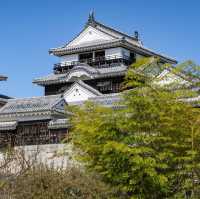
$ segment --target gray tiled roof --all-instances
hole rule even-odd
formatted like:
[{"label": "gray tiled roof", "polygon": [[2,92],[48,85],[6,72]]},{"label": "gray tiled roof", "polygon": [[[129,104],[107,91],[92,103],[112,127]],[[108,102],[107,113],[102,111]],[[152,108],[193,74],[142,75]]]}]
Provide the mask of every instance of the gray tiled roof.
[{"label": "gray tiled roof", "polygon": [[5,95],[1,94],[0,95],[0,104],[1,106],[7,103],[8,99],[12,99],[11,98]]},{"label": "gray tiled roof", "polygon": [[12,98],[6,95],[0,94],[0,98],[2,99],[6,99],[7,100]]},{"label": "gray tiled roof", "polygon": [[82,66],[76,66],[67,73],[63,74],[51,74],[47,76],[35,79],[33,82],[34,83],[41,85],[48,85],[52,84],[70,82],[74,82],[74,80],[70,80],[68,77],[71,73],[77,70],[78,71],[82,70],[86,71],[89,75],[89,79],[99,78],[116,76],[123,75],[125,74],[127,70],[127,66],[120,64],[122,65],[114,66],[116,67],[98,68],[94,68],[90,66],[86,65],[88,66],[80,65]]},{"label": "gray tiled roof", "polygon": [[[115,29],[105,25],[101,23],[96,21],[97,20],[93,20],[92,23],[87,23],[87,25],[85,27],[75,38],[81,34],[88,26],[92,27],[112,37],[113,38],[112,41],[113,42],[120,40],[123,38],[132,43],[136,45],[141,46],[142,45],[141,41],[136,38],[125,33],[119,31]],[[83,47],[90,46],[100,45],[104,43],[108,43],[110,41],[101,40],[100,41],[92,42],[87,42],[78,46],[73,46],[77,48]],[[70,42],[61,47],[52,49],[50,49],[50,53],[55,53],[57,50],[66,49],[70,46],[71,40]]]},{"label": "gray tiled roof", "polygon": [[7,104],[0,108],[0,121],[11,121],[15,120],[20,121],[25,121],[41,119],[50,119],[52,114],[55,113],[63,114],[64,112],[64,103],[62,98],[61,95],[50,95],[52,96],[33,97],[29,98],[11,99],[8,100]]},{"label": "gray tiled roof", "polygon": [[[126,106],[121,103],[123,98],[123,92],[121,93],[103,94],[103,95],[95,97],[90,98],[86,101],[90,101],[102,106],[109,107],[110,107],[114,109],[124,108],[122,107]],[[180,99],[182,101],[188,103],[190,103],[195,106],[200,107],[200,95],[196,97],[192,97]],[[77,101],[69,103],[69,105],[76,105],[80,106],[84,104],[86,102],[84,101]]]},{"label": "gray tiled roof", "polygon": [[61,100],[61,95],[53,95],[49,96],[35,97],[28,98],[10,99],[9,99],[7,104],[3,107],[0,109],[0,113],[17,113],[35,111],[40,111],[51,110],[51,108]]},{"label": "gray tiled roof", "polygon": [[104,40],[90,41],[82,43],[78,45],[68,46],[67,45],[62,47],[54,48],[50,49],[49,52],[57,55],[58,53],[58,55],[63,53],[72,52],[80,51],[80,50],[84,49],[84,50],[88,48],[91,49],[89,48],[94,48],[103,47],[108,45],[115,44],[121,41],[121,39],[112,39],[110,40]]},{"label": "gray tiled roof", "polygon": [[[121,101],[122,97],[121,98],[121,93],[114,93],[110,94],[102,94],[101,96],[93,97],[90,98],[86,101],[90,101],[95,103],[99,105],[105,106],[106,107],[119,108],[121,105],[118,103]],[[80,106],[84,104],[86,102],[84,101],[77,101],[69,103],[69,105],[76,105]]]},{"label": "gray tiled roof", "polygon": [[114,39],[110,40],[103,40],[89,41],[82,43],[78,45],[68,46],[57,48],[56,47],[55,51],[64,50],[64,49],[66,50],[70,50],[82,48],[87,47],[93,46],[97,46],[106,44],[110,44],[110,43],[119,41],[122,39]]},{"label": "gray tiled roof", "polygon": [[59,83],[66,82],[66,79],[68,75],[68,73],[64,73],[66,74],[50,74],[46,76],[34,79],[33,82],[34,83],[43,85],[44,83],[44,85],[47,84]]},{"label": "gray tiled roof", "polygon": [[4,103],[3,104],[7,103],[8,99],[2,98],[0,96],[0,103]]},{"label": "gray tiled roof", "polygon": [[112,75],[119,74],[117,75],[121,74],[120,75],[125,73],[126,72],[128,67],[125,65],[122,64],[114,67],[101,68],[99,69],[98,70],[100,74],[100,76],[104,76],[109,75],[107,76],[114,74]]},{"label": "gray tiled roof", "polygon": [[91,101],[100,105],[108,107],[118,107],[119,105],[120,100],[121,102],[122,96],[121,98],[121,93],[113,93],[111,94],[105,94],[102,96],[95,97],[91,98],[89,98],[89,101]]},{"label": "gray tiled roof", "polygon": [[113,39],[105,41],[106,40],[101,40],[89,42],[86,42],[79,45],[70,45],[71,41],[63,46],[57,48],[53,48],[49,50],[49,53],[58,56],[62,56],[68,54],[78,53],[90,50],[100,49],[104,48],[115,47],[119,46],[128,48],[129,49],[134,50],[138,53],[144,53],[149,56],[157,56],[161,58],[163,60],[173,64],[177,62],[175,59],[169,57],[156,52],[143,46],[142,42],[138,39],[134,37],[127,34],[121,32],[113,28],[107,26],[95,20],[91,23],[88,23],[86,27],[78,34],[78,36],[89,26],[90,26],[106,34],[111,36]]},{"label": "gray tiled roof", "polygon": [[112,40],[104,42],[103,42],[100,44],[95,44],[93,41],[89,46],[89,43],[85,44],[82,44],[78,46],[62,47],[54,49],[50,49],[49,53],[59,56],[61,56],[69,54],[81,53],[87,51],[98,50],[107,48],[122,47],[132,50],[139,54],[143,54],[147,56],[153,56],[160,57],[160,59],[166,62],[174,64],[178,62],[174,59],[168,56],[164,55],[160,53],[155,52],[155,51],[144,46],[135,44],[123,38],[120,39]]},{"label": "gray tiled roof", "polygon": [[90,24],[99,30],[107,33],[108,34],[112,35],[113,37],[120,38],[126,38],[127,40],[132,42],[138,45],[142,45],[140,40],[138,40],[138,39],[123,32],[117,30],[111,27],[107,26],[106,25],[95,20],[94,23]]}]

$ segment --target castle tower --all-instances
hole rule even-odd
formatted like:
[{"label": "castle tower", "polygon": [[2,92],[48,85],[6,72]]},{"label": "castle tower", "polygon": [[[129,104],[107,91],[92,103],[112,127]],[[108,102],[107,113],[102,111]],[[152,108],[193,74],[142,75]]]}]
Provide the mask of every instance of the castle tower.
[{"label": "castle tower", "polygon": [[[160,58],[161,62],[175,64],[176,60],[157,53],[145,47],[140,40],[137,30],[133,36],[128,35],[105,25],[95,20],[94,13],[91,13],[82,31],[72,40],[65,45],[61,47],[50,49],[49,53],[59,58],[59,63],[55,64],[52,73],[47,76],[35,79],[33,83],[44,87],[45,92],[45,96],[16,99],[8,99],[6,104],[0,110],[0,148],[8,144],[13,146],[18,145],[52,144],[59,143],[66,135],[70,127],[69,119],[67,119],[68,115],[65,110],[65,106],[71,104],[81,104],[86,100],[90,100],[105,106],[112,106],[120,99],[119,94],[121,90],[120,86],[123,80],[129,66],[138,59],[142,57],[146,57],[155,56]],[[0,78],[0,80],[5,78]]]},{"label": "castle tower", "polygon": [[141,57],[155,56],[160,58],[163,63],[177,63],[174,59],[164,56],[144,47],[142,43],[139,39],[138,33],[136,30],[134,36],[128,35],[105,25],[95,20],[94,13],[90,13],[84,28],[75,38],[62,47],[49,49],[49,53],[59,58],[60,62],[54,65],[54,72],[47,76],[36,79],[32,82],[45,88],[45,95],[63,94],[66,102],[84,101],[92,97],[96,97],[114,93],[119,93],[121,90],[120,86],[123,81],[126,72],[130,64],[131,64]]}]

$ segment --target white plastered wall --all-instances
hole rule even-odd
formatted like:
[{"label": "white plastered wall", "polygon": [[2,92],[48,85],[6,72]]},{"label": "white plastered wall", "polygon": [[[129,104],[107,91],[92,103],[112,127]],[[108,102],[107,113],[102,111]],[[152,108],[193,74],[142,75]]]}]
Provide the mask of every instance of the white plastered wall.
[{"label": "white plastered wall", "polygon": [[79,101],[84,101],[91,97],[95,97],[97,96],[93,93],[84,88],[78,84],[77,84],[73,86],[70,89],[64,93],[64,98],[67,103]]},{"label": "white plastered wall", "polygon": [[81,44],[90,42],[95,41],[95,42],[98,41],[103,41],[112,40],[113,38],[114,37],[110,36],[109,35],[102,32],[90,26],[88,27],[77,37],[66,46],[69,47],[79,45]]},{"label": "white plastered wall", "polygon": [[66,55],[61,57],[61,63],[62,63],[65,64],[63,63],[67,64],[71,64],[71,62],[76,61],[78,61],[78,54],[73,54],[71,55]]},{"label": "white plastered wall", "polygon": [[130,55],[130,51],[124,48],[118,47],[117,48],[113,48],[107,49],[105,51],[105,56],[108,57],[121,57],[125,56],[129,57]]}]

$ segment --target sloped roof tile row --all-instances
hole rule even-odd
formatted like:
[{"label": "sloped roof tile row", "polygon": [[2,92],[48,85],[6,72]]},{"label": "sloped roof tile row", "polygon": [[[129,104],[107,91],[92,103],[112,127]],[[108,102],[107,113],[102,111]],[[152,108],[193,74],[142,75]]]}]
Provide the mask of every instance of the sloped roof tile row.
[{"label": "sloped roof tile row", "polygon": [[98,68],[94,68],[88,65],[86,66],[76,66],[68,72],[64,74],[52,74],[39,78],[33,80],[33,83],[41,85],[46,85],[58,83],[70,82],[74,82],[74,80],[71,80],[67,77],[71,74],[76,71],[80,71],[83,70],[87,72],[89,76],[90,79],[105,77],[109,77],[123,75],[125,74],[127,70],[127,66],[126,66],[122,64],[117,65],[119,66],[112,67]]}]

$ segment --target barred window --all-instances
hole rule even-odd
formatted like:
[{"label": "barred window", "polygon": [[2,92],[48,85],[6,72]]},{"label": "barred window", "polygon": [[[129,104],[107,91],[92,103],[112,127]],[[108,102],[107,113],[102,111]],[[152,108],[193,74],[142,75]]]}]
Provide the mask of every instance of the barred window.
[{"label": "barred window", "polygon": [[112,91],[115,92],[119,92],[120,90],[120,83],[113,83],[112,87]]},{"label": "barred window", "polygon": [[112,89],[112,82],[110,81],[106,81],[102,82],[98,82],[97,87],[99,87],[99,90],[102,91],[111,91]]}]

